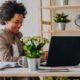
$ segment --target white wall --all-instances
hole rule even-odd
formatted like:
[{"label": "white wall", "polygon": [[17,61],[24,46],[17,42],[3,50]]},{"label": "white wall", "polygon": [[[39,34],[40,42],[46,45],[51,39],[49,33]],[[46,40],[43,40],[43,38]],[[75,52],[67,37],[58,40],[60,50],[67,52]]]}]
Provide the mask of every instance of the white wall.
[{"label": "white wall", "polygon": [[23,2],[27,9],[28,14],[26,15],[26,19],[24,20],[23,27],[21,29],[22,33],[27,36],[29,36],[38,35],[39,31],[38,30],[39,26],[38,28],[38,0],[18,0],[16,1]]}]

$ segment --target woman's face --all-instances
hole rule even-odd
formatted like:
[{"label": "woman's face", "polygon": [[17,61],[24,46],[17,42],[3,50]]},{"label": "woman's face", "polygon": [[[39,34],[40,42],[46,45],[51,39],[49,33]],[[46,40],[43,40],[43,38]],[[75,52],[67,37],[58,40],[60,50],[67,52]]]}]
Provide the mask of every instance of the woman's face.
[{"label": "woman's face", "polygon": [[15,14],[14,16],[10,21],[6,21],[6,28],[11,32],[15,34],[16,33],[17,33],[22,25],[23,19],[23,15],[21,14]]}]

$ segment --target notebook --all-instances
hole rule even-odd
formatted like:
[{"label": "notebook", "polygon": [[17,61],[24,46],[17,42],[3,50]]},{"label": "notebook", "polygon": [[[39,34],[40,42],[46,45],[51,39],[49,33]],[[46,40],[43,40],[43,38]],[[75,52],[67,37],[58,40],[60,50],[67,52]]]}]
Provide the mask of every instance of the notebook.
[{"label": "notebook", "polygon": [[0,62],[0,70],[7,68],[15,67],[19,66],[18,63],[14,62]]}]

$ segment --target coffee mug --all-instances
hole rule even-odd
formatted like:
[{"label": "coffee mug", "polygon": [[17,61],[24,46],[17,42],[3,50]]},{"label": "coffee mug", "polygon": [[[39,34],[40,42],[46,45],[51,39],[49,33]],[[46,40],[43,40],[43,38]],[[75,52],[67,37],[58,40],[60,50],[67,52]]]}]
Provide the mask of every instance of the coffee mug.
[{"label": "coffee mug", "polygon": [[28,59],[24,56],[21,56],[23,57],[18,60],[18,65],[24,67],[24,68],[28,67],[27,60]]}]

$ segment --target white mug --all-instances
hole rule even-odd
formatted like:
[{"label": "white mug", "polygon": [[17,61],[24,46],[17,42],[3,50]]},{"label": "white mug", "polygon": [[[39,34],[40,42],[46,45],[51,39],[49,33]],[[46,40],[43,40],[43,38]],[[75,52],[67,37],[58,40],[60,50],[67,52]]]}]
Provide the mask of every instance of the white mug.
[{"label": "white mug", "polygon": [[28,59],[24,56],[21,56],[23,57],[18,60],[18,65],[24,67],[24,68],[28,67],[27,60]]}]

